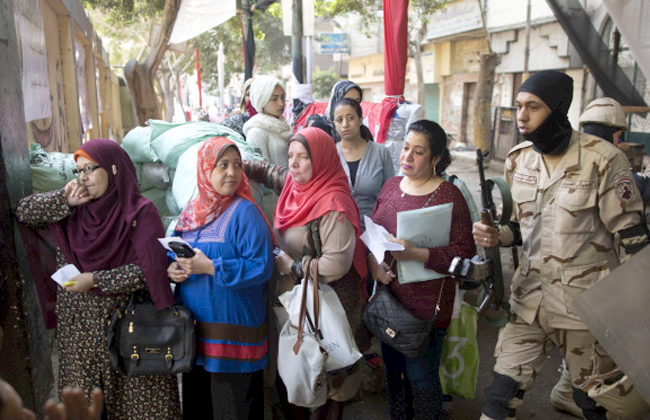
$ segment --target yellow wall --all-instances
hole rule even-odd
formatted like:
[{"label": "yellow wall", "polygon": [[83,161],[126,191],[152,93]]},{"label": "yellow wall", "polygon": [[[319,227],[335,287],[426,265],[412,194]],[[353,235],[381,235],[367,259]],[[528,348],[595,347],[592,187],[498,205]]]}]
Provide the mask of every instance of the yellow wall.
[{"label": "yellow wall", "polygon": [[453,49],[451,55],[451,66],[450,73],[479,73],[479,59],[481,54],[489,53],[488,46],[486,40],[482,38],[475,38],[473,39],[462,40],[454,42]]},{"label": "yellow wall", "polygon": [[349,79],[354,81],[355,83],[360,84],[380,82],[384,81],[384,54],[375,54],[375,55],[353,58],[350,59],[348,64],[349,68],[348,75],[349,73]]},{"label": "yellow wall", "polygon": [[444,42],[446,43],[432,44],[430,45],[435,45],[436,57],[436,71],[434,81],[434,83],[443,83],[443,77],[451,74],[451,42]]}]

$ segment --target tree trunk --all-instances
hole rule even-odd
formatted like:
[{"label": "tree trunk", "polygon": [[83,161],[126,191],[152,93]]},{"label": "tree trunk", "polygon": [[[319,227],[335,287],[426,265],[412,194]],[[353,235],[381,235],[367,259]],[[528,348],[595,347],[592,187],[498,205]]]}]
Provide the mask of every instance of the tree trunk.
[{"label": "tree trunk", "polygon": [[474,135],[476,147],[485,150],[492,148],[491,130],[492,126],[491,121],[491,114],[492,97],[495,80],[495,70],[498,63],[498,58],[497,54],[492,53],[488,54],[482,54],[480,58],[480,64],[479,77],[476,89],[475,110],[473,117]]},{"label": "tree trunk", "polygon": [[417,84],[417,103],[424,106],[425,90],[424,82],[423,77],[423,69],[420,46],[417,42],[413,49],[413,58],[416,66]]},{"label": "tree trunk", "polygon": [[167,49],[169,39],[181,4],[181,0],[166,0],[161,23],[161,30],[157,38],[151,40],[152,47],[141,64],[137,59],[132,59],[126,64],[124,72],[127,83],[131,92],[136,110],[136,124],[143,125],[150,119],[161,119],[161,111],[158,102],[158,98],[154,88],[154,80],[158,68]]},{"label": "tree trunk", "polygon": [[173,96],[171,80],[171,72],[167,69],[159,69],[159,75],[157,79],[157,85],[161,94],[162,100],[161,99],[162,111],[162,119],[168,122],[171,122],[173,114]]},{"label": "tree trunk", "polygon": [[409,41],[409,46],[412,58],[416,65],[417,87],[417,97],[416,102],[424,107],[425,93],[425,86],[423,78],[422,51],[422,41],[427,31],[427,25],[422,23],[422,26]]}]

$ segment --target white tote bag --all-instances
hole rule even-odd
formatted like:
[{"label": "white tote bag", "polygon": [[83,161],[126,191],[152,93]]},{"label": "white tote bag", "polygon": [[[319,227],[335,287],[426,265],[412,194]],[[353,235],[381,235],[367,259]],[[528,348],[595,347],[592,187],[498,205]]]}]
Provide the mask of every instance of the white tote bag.
[{"label": "white tote bag", "polygon": [[[297,286],[293,289],[300,287],[300,292],[295,299],[298,303],[299,309],[298,318],[294,324],[290,318],[284,325],[280,333],[278,347],[278,372],[284,383],[287,390],[288,401],[293,404],[305,407],[318,407],[325,404],[328,395],[327,378],[325,368],[328,357],[327,351],[323,349],[314,333],[318,328],[319,315],[318,306],[311,306],[312,314],[306,326],[307,310],[307,287],[301,287],[311,282],[307,275],[307,279],[303,279],[301,286]],[[318,287],[311,289],[316,296],[310,302],[318,302]]]},{"label": "white tote bag", "polygon": [[[319,333],[317,337],[322,347],[327,351],[329,356],[327,360],[326,371],[330,372],[351,366],[359,360],[362,356],[357,346],[344,309],[335,291],[329,285],[317,283],[318,260],[314,259],[311,265],[311,277],[316,280],[314,284],[318,284]],[[286,309],[289,315],[289,319],[294,325],[298,325],[301,306],[301,296],[303,292],[304,282],[279,296],[279,300]],[[313,314],[309,308],[313,308],[313,283],[308,281],[307,288],[307,312],[313,321]]]}]

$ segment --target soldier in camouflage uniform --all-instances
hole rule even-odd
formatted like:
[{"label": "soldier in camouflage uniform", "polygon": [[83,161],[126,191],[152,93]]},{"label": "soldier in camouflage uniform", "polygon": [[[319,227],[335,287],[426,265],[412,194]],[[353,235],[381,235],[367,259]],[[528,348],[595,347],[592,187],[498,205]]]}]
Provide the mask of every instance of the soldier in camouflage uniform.
[{"label": "soldier in camouflage uniform", "polygon": [[648,229],[641,221],[643,205],[624,154],[606,141],[590,135],[572,130],[567,115],[573,93],[573,80],[565,74],[555,71],[542,71],[528,78],[521,87],[516,98],[518,128],[526,141],[511,150],[505,164],[505,177],[511,188],[515,210],[510,224],[498,230],[480,222],[474,223],[474,238],[478,246],[522,244],[522,261],[513,278],[510,301],[512,316],[509,323],[501,330],[495,351],[496,360],[493,383],[485,389],[486,399],[481,420],[503,420],[515,417],[515,409],[521,405],[524,392],[530,389],[552,346],[556,346],[565,356],[574,389],[574,399],[588,420],[604,420],[607,412],[577,387],[593,372],[608,372],[614,364],[571,308],[573,299],[609,273],[618,263],[613,244],[614,233],[619,232],[627,254],[635,253],[648,242]]}]

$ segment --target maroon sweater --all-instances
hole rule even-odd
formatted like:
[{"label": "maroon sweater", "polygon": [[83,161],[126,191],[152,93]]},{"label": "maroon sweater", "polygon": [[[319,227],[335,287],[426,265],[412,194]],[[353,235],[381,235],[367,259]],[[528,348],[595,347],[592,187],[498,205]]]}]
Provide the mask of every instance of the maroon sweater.
[{"label": "maroon sweater", "polygon": [[[476,249],[472,234],[472,225],[470,213],[466,202],[461,192],[451,182],[443,182],[427,207],[452,202],[453,207],[449,246],[429,248],[429,258],[424,267],[441,273],[445,273],[454,257],[470,258],[475,255]],[[407,194],[403,197],[399,185],[402,177],[396,175],[385,183],[375,204],[372,216],[374,222],[386,228],[389,233],[396,235],[398,212],[423,208],[430,195],[414,196]],[[412,313],[420,319],[427,319],[433,316],[443,282],[443,278],[416,283],[400,284],[397,278],[390,283],[390,288],[396,298]],[[453,277],[446,277],[444,281],[439,314],[436,319],[436,327],[446,328],[450,322],[455,292],[455,286]],[[393,258],[388,255],[386,261],[390,264]],[[393,267],[393,272],[397,274],[396,263]]]}]

